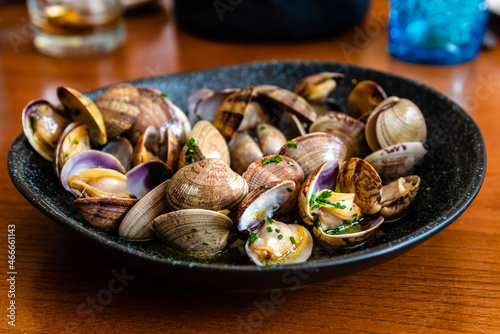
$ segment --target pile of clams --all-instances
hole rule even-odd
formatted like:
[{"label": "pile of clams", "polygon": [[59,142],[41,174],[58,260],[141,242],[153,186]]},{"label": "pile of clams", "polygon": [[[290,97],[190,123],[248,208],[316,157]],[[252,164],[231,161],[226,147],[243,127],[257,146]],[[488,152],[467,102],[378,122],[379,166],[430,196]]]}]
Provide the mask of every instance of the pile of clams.
[{"label": "pile of clams", "polygon": [[74,198],[74,203],[90,225],[100,228],[117,230],[120,237],[130,242],[161,240],[168,247],[197,256],[212,256],[236,247],[247,254],[250,261],[260,266],[299,263],[309,260],[315,246],[336,250],[358,248],[373,236],[381,224],[398,220],[404,216],[420,187],[420,176],[411,174],[427,153],[425,120],[418,106],[406,99],[387,95],[376,82],[362,81],[351,90],[346,108],[329,96],[343,82],[344,74],[325,72],[314,74],[299,81],[293,91],[268,85],[233,88],[216,91],[204,88],[193,91],[188,98],[185,114],[164,93],[149,87],[136,87],[124,83],[111,86],[93,101],[72,88],[58,87],[59,105],[43,100],[31,101],[22,112],[24,132],[32,148],[51,163],[63,186]]}]

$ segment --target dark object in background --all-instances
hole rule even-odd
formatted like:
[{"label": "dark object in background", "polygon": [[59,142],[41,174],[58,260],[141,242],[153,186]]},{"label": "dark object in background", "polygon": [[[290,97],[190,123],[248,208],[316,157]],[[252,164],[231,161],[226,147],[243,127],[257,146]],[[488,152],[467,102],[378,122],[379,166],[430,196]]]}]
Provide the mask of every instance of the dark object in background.
[{"label": "dark object in background", "polygon": [[177,20],[181,26],[194,33],[210,38],[230,40],[265,41],[279,41],[305,40],[332,36],[350,29],[360,22],[364,17],[370,5],[370,0],[214,0],[175,0],[175,13]]}]

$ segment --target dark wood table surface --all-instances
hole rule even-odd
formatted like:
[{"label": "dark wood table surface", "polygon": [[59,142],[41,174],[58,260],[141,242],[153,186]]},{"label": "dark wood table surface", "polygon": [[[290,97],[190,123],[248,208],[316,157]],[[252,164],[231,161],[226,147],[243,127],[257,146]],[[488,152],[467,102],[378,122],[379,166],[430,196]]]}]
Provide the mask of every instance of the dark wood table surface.
[{"label": "dark wood table surface", "polygon": [[[482,52],[476,60],[462,65],[445,67],[420,66],[397,61],[386,52],[387,34],[385,20],[387,16],[387,1],[375,1],[365,21],[356,28],[338,37],[305,43],[234,43],[206,40],[179,29],[172,14],[170,1],[161,2],[157,9],[127,15],[128,37],[125,46],[109,54],[85,59],[56,59],[39,54],[32,45],[24,1],[4,1],[0,6],[0,284],[0,332],[54,333],[67,332],[96,333],[201,332],[214,333],[255,332],[299,333],[303,332],[358,333],[500,333],[500,130],[500,48]],[[445,230],[398,258],[355,274],[294,290],[284,290],[279,302],[269,304],[269,291],[230,292],[189,286],[151,277],[131,269],[126,273],[134,277],[103,306],[95,299],[124,265],[101,254],[72,233],[53,222],[29,204],[16,190],[9,178],[7,170],[7,152],[14,139],[22,132],[21,111],[29,100],[40,98],[56,101],[55,88],[63,84],[83,91],[125,80],[228,64],[271,59],[313,59],[342,61],[400,74],[432,86],[462,105],[481,128],[487,146],[488,164],[485,182],[478,196],[466,212]],[[8,225],[15,225],[16,244],[15,327],[8,325],[9,290],[7,260],[7,241]],[[352,46],[347,53],[345,45]]]}]

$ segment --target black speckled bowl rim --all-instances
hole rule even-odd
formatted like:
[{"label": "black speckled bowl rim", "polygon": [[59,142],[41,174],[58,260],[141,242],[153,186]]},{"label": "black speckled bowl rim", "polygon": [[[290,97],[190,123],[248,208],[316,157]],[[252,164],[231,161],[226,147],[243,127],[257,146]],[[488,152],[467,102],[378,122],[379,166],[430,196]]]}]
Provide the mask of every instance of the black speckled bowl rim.
[{"label": "black speckled bowl rim", "polygon": [[[467,113],[452,101],[437,91],[423,84],[392,74],[343,63],[320,61],[273,61],[233,65],[147,78],[130,82],[135,85],[149,85],[167,92],[176,104],[184,108],[186,95],[191,90],[205,86],[215,89],[225,88],[232,79],[232,86],[269,83],[291,89],[296,81],[305,75],[321,71],[338,71],[346,74],[346,83],[339,100],[343,103],[352,86],[349,78],[377,80],[389,95],[395,95],[411,98],[407,94],[413,95],[418,106],[429,104],[431,111],[423,110],[427,122],[433,121],[440,125],[429,131],[431,144],[430,160],[423,170],[429,173],[430,185],[454,181],[449,197],[454,199],[452,203],[446,202],[447,192],[436,190],[436,195],[418,194],[422,199],[408,215],[408,220],[423,218],[425,223],[410,227],[408,231],[393,224],[387,228],[387,240],[382,236],[378,244],[368,246],[354,252],[322,260],[317,260],[301,264],[282,266],[258,267],[251,265],[208,264],[161,258],[126,246],[113,241],[105,234],[75,223],[69,216],[52,207],[40,189],[30,188],[25,178],[29,165],[17,156],[31,150],[23,133],[19,135],[10,148],[8,159],[8,170],[13,183],[22,195],[41,212],[111,256],[127,265],[159,277],[210,287],[246,289],[293,287],[331,279],[359,271],[394,258],[416,246],[448,226],[464,212],[476,196],[483,182],[486,166],[486,152],[483,138],[477,125]],[[94,99],[105,87],[87,94]],[[438,169],[442,163],[453,170],[449,172]],[[439,126],[454,125],[445,132],[439,130]],[[390,239],[391,229],[397,230],[395,239]],[[450,143],[459,146],[452,149],[448,147]],[[459,140],[465,136],[466,146]],[[427,199],[434,205],[429,206]],[[201,83],[196,80],[208,80]],[[198,85],[189,87],[194,82]],[[440,136],[433,136],[439,132]]]}]

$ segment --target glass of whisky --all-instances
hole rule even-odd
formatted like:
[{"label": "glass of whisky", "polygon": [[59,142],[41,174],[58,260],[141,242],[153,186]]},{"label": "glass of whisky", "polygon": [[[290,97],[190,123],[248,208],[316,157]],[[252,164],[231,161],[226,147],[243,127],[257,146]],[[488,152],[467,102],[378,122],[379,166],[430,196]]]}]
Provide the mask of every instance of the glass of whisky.
[{"label": "glass of whisky", "polygon": [[27,0],[28,11],[34,34],[34,45],[41,52],[48,55],[58,57],[87,56],[103,53],[113,50],[124,42],[126,33],[122,13],[122,9],[119,0]]}]

